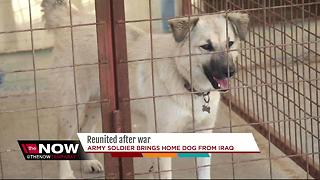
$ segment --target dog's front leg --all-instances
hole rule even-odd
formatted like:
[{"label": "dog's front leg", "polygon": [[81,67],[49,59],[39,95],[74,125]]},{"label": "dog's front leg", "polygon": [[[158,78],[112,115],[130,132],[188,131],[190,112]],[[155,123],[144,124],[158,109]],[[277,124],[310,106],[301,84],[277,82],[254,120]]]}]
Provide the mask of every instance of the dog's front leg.
[{"label": "dog's front leg", "polygon": [[[207,158],[197,158],[197,167],[198,179],[210,179],[211,177],[211,173],[210,169],[211,163],[211,157]],[[160,179],[172,179],[172,158],[159,158],[160,168]]]},{"label": "dog's front leg", "polygon": [[159,158],[160,172],[161,170],[160,175],[160,179],[172,179],[172,158]]},{"label": "dog's front leg", "polygon": [[[64,111],[60,110],[58,113],[58,139],[61,140],[70,140],[75,133],[77,129],[77,122],[74,118],[69,116],[70,112],[71,111]],[[64,161],[59,161],[59,175],[60,179],[75,179],[75,177],[69,161],[67,160],[62,160]]]},{"label": "dog's front leg", "polygon": [[[98,117],[100,112],[100,110],[99,106],[95,105],[89,105],[89,104],[85,106],[85,110],[81,112],[80,117],[80,118],[84,120],[83,124],[81,126],[81,132],[86,133],[94,133],[96,130],[96,126],[98,121]],[[103,167],[101,163],[95,158],[94,154],[88,154],[88,156],[89,160],[87,160],[81,161],[83,165],[83,168],[85,172],[95,173],[99,173],[103,171]]]},{"label": "dog's front leg", "polygon": [[[196,158],[197,172],[198,179],[211,179],[211,156],[207,158]],[[205,131],[201,131],[201,133],[212,133],[212,131],[211,130],[207,130]],[[206,125],[209,127],[210,127],[214,126],[211,124]]]},{"label": "dog's front leg", "polygon": [[198,179],[211,179],[210,170],[211,161],[211,157],[207,158],[198,158],[196,159],[198,168],[197,166]]}]

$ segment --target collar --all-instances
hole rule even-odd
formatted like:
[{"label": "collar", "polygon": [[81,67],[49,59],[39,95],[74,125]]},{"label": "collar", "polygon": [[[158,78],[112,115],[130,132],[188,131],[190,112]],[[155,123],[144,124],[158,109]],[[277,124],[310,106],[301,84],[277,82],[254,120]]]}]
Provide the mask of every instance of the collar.
[{"label": "collar", "polygon": [[200,92],[191,87],[191,85],[186,79],[184,85],[184,86],[186,90],[188,90],[190,92],[197,92],[195,94],[198,96],[208,96],[210,94],[210,90],[209,92]]},{"label": "collar", "polygon": [[190,92],[196,92],[195,94],[199,97],[203,96],[204,104],[202,106],[202,111],[205,112],[209,113],[210,115],[210,103],[209,105],[210,101],[210,91],[208,92],[201,92],[197,91],[193,88],[191,86],[189,82],[185,80],[185,82],[184,87]]}]

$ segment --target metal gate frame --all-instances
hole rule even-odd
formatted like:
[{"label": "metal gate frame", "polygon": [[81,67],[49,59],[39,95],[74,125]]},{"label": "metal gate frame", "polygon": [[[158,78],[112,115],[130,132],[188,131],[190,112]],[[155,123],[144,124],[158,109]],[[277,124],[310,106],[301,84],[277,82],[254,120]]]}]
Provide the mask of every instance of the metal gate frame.
[{"label": "metal gate frame", "polygon": [[[242,118],[254,128],[262,135],[283,152],[292,160],[311,175],[315,178],[320,178],[320,171],[312,162],[308,157],[303,156],[299,155],[299,149],[294,149],[290,146],[284,142],[284,137],[279,136],[279,132],[274,129],[271,131],[267,124],[260,122],[264,122],[256,117],[251,115],[254,114],[248,110],[243,108],[245,106],[239,103],[235,97],[234,97],[229,93],[222,96],[222,102],[231,108],[231,110]],[[183,0],[183,9],[184,15],[192,16],[187,12],[193,12],[192,10],[193,6],[191,0]],[[227,0],[225,3],[226,10],[228,7],[228,3],[232,3]],[[219,4],[219,5],[223,6],[223,3]],[[242,7],[237,7],[240,8]]]},{"label": "metal gate frame", "polygon": [[[100,79],[101,89],[101,98],[109,100],[101,104],[102,108],[103,132],[131,132],[130,107],[130,102],[125,100],[129,98],[129,88],[127,60],[126,35],[125,21],[124,0],[96,0],[97,29],[99,62]],[[291,159],[308,172],[314,177],[320,177],[320,172],[310,161],[289,146],[283,141],[283,137],[279,137],[277,131],[271,131],[267,125],[259,123],[261,121],[255,117],[251,116],[250,112],[242,108],[233,96],[223,96],[222,101],[229,106],[236,113],[249,123],[260,133],[283,152]],[[112,158],[107,153],[105,156],[105,167],[106,179],[130,179],[134,178],[133,162],[133,158]],[[182,14],[185,16],[192,16],[192,5],[191,0],[182,0]]]},{"label": "metal gate frame", "polygon": [[[124,100],[129,98],[129,88],[127,60],[126,33],[125,22],[125,17],[124,0],[95,0],[96,11],[97,31],[99,66],[100,85],[101,99],[106,99],[106,102],[101,103],[102,121],[103,132],[110,133],[131,132],[130,107],[130,102]],[[134,179],[133,158],[113,158],[108,154],[104,154],[105,176],[106,179]]]}]

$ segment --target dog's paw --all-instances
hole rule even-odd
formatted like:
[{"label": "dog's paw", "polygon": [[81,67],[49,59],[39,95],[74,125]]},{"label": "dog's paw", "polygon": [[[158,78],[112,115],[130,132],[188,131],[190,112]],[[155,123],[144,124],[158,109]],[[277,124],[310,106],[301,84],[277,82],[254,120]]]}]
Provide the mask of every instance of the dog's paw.
[{"label": "dog's paw", "polygon": [[94,173],[104,172],[103,171],[103,167],[101,163],[97,160],[85,160],[84,162],[83,160],[84,166],[84,168],[83,166],[85,172]]}]

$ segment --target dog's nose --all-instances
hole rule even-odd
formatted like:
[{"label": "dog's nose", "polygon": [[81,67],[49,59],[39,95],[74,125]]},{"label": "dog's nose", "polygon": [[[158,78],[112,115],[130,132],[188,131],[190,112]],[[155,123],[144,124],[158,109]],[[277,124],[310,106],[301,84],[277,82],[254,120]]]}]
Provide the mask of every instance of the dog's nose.
[{"label": "dog's nose", "polygon": [[213,55],[211,60],[210,63],[210,69],[212,73],[212,74],[215,78],[220,79],[229,78],[234,76],[236,72],[236,67],[234,63],[233,58],[230,56],[228,56],[219,54],[217,55]]}]

